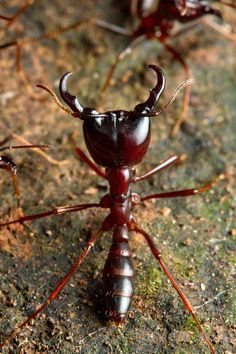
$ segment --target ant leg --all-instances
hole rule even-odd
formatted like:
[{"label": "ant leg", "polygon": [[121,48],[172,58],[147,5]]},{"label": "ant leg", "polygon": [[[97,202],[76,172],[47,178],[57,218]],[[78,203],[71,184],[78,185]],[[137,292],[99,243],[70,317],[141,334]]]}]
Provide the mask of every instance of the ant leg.
[{"label": "ant leg", "polygon": [[146,240],[150,248],[152,253],[154,256],[158,261],[161,267],[170,281],[172,285],[175,289],[180,297],[184,305],[187,310],[191,315],[197,326],[199,331],[202,335],[210,350],[212,354],[216,353],[214,348],[208,337],[204,331],[192,306],[180,288],[180,287],[171,274],[165,264],[162,258],[161,254],[159,250],[155,245],[152,239],[149,234],[147,234],[144,230],[140,229],[136,223],[132,221],[129,225],[130,230],[138,233],[142,235]]},{"label": "ant leg", "polygon": [[7,170],[5,171],[9,172],[12,178],[13,185],[15,194],[18,198],[20,194],[19,192],[19,189],[16,175],[17,171],[17,167],[13,161],[11,160],[6,156],[0,156],[0,169]]},{"label": "ant leg", "polygon": [[[105,174],[90,158],[85,154],[81,148],[76,146],[76,142],[75,135],[73,132],[70,137],[72,144],[73,148],[74,148],[76,153],[81,160],[86,163],[89,167],[90,168],[99,176],[103,178],[106,178]],[[53,98],[55,99],[54,95]]]},{"label": "ant leg", "polygon": [[[172,137],[176,137],[182,124],[183,124],[187,117],[188,110],[190,102],[190,87],[191,86],[187,85],[185,91],[182,107],[180,115],[178,116],[171,133]],[[161,42],[166,49],[166,50],[170,52],[173,56],[183,67],[185,72],[186,78],[188,78],[191,76],[191,72],[188,65],[186,63],[179,53],[170,45],[163,40],[162,40],[158,37],[156,37],[157,40]]]},{"label": "ant leg", "polygon": [[88,158],[86,154],[78,147],[76,147],[75,150],[76,153],[82,161],[86,163],[97,175],[103,178],[107,178],[105,177],[105,173],[99,168],[98,168],[96,164],[94,164],[92,160]]},{"label": "ant leg", "polygon": [[58,284],[43,304],[31,315],[22,323],[15,328],[0,345],[0,349],[11,341],[13,337],[15,337],[18,332],[25,327],[30,323],[32,319],[36,318],[38,314],[42,312],[58,295],[71,278],[75,273],[80,266],[91,249],[94,245],[98,238],[101,233],[110,229],[106,223],[106,218],[102,226],[98,231],[93,234],[88,243],[85,250],[84,251],[74,264],[69,271],[64,277]]},{"label": "ant leg", "polygon": [[47,217],[53,215],[53,216],[60,215],[66,213],[79,211],[95,207],[101,207],[100,204],[96,203],[89,203],[87,204],[81,204],[72,206],[68,206],[54,207],[50,210],[45,212],[35,214],[27,215],[18,218],[18,219],[7,221],[9,222],[2,223],[1,222],[0,227],[3,227],[17,223],[23,223],[23,222],[37,219]]},{"label": "ant leg", "polygon": [[[182,29],[171,35],[171,38],[175,38],[180,36],[184,34],[190,30],[200,25],[206,26],[210,28],[224,36],[228,39],[233,40],[231,41],[236,41],[236,33],[232,31],[232,28],[226,23],[221,25],[212,19],[213,20],[202,18],[195,20],[194,23],[187,25]],[[232,7],[235,8],[236,8],[236,7]]]},{"label": "ant leg", "polygon": [[40,101],[43,102],[47,99],[35,93],[33,88],[22,65],[21,59],[21,55],[23,46],[23,42],[21,45],[21,41],[16,41],[15,45],[16,55],[16,71],[18,76],[23,83],[25,88],[30,96],[35,99]]},{"label": "ant leg", "polygon": [[160,193],[158,194],[153,194],[145,196],[140,198],[140,202],[150,199],[172,198],[179,197],[185,197],[195,195],[199,193],[205,192],[206,190],[210,189],[213,183],[214,182],[209,182],[209,183],[197,189],[189,189],[176,191]]},{"label": "ant leg", "polygon": [[212,29],[219,33],[223,36],[235,42],[236,40],[236,33],[232,31],[231,26],[227,25],[228,24],[223,25],[219,25],[219,24],[212,20],[211,21],[209,20],[202,19],[201,22],[203,25],[207,26]]},{"label": "ant leg", "polygon": [[110,70],[109,71],[104,84],[103,85],[101,89],[101,94],[104,94],[108,87],[109,87],[111,79],[118,64],[125,56],[131,53],[132,49],[138,45],[145,40],[146,36],[144,35],[140,35],[131,42],[117,54],[116,58]]},{"label": "ant leg", "polygon": [[133,181],[133,182],[137,182],[145,179],[149,177],[158,172],[159,172],[168,167],[180,159],[178,156],[174,155],[160,164],[150,171],[143,175],[135,177]]},{"label": "ant leg", "polygon": [[[29,141],[22,137],[16,134],[11,134],[2,141],[0,143],[0,151],[10,150],[15,149],[22,149],[29,148],[33,150],[35,152],[39,154],[52,164],[60,166],[68,163],[68,161],[66,160],[59,161],[54,159],[49,155],[42,150],[42,149],[46,148],[50,148],[50,146],[48,145],[35,145],[30,143]],[[6,146],[1,148],[1,147],[9,142],[14,139],[15,139],[24,144],[26,145],[12,146]]]}]

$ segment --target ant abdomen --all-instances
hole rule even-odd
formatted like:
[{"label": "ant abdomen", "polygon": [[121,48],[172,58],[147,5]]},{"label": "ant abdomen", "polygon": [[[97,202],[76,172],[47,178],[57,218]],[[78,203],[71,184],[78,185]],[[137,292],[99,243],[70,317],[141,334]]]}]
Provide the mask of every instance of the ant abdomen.
[{"label": "ant abdomen", "polygon": [[134,276],[134,268],[132,262],[132,255],[127,241],[119,241],[113,243],[109,251],[108,257],[106,261],[103,273],[103,278],[105,295],[106,311],[106,315],[109,320],[119,323],[123,322],[126,314],[129,308],[132,298],[133,294]]}]

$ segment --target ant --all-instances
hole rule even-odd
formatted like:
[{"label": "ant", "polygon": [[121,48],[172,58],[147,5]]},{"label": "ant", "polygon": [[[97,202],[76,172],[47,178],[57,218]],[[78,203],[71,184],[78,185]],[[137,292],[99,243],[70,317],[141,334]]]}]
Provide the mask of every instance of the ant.
[{"label": "ant", "polygon": [[[25,149],[31,149],[52,164],[60,166],[66,164],[67,164],[67,160],[62,160],[60,161],[53,158],[44,151],[43,150],[51,147],[48,145],[42,145],[30,144],[28,140],[16,134],[12,134],[7,136],[4,140],[0,142],[0,153],[7,151]],[[15,195],[18,199],[20,195],[19,188],[17,178],[17,173],[18,169],[17,166],[12,159],[7,156],[0,156],[0,169],[7,171],[11,176]],[[19,141],[25,145],[6,145],[11,141],[15,139]]]},{"label": "ant", "polygon": [[[205,15],[213,15],[222,21],[222,13],[210,5],[211,1],[195,0],[154,0],[150,1],[142,0],[130,0],[130,11],[133,22],[138,23],[130,30],[95,18],[84,18],[69,25],[42,34],[34,38],[25,38],[8,42],[0,45],[0,50],[12,47],[16,49],[16,68],[18,75],[24,83],[27,90],[32,97],[43,100],[39,98],[32,88],[22,64],[21,56],[23,48],[29,44],[46,39],[50,39],[86,24],[92,25],[132,39],[131,42],[119,51],[109,72],[101,89],[101,96],[108,89],[118,63],[136,47],[146,40],[158,40],[173,57],[180,63],[184,70],[186,77],[190,77],[190,69],[184,59],[174,46],[169,43],[169,39],[174,39],[186,33],[186,32],[200,24],[207,25],[232,40],[236,41],[236,35],[232,32],[215,22],[209,22],[204,20]],[[187,114],[190,98],[190,87],[186,86],[181,113],[177,119],[172,131],[172,136],[176,136],[181,126],[187,118]],[[234,1],[224,1],[216,0],[212,2],[227,6],[235,9],[236,5]],[[185,27],[175,31],[174,29],[176,21]]]},{"label": "ant", "polygon": [[[12,134],[4,139],[4,140],[0,142],[0,152],[3,152],[8,150],[27,149],[32,149],[43,156],[48,159],[48,155],[43,151],[40,149],[44,149],[50,147],[47,145],[34,145],[30,144],[27,140],[15,134]],[[7,156],[0,156],[0,169],[2,169],[8,172],[11,176],[14,189],[14,193],[18,198],[20,194],[17,179],[17,166],[12,159],[11,159]],[[14,139],[16,139],[28,145],[5,145],[7,144]]]},{"label": "ant", "polygon": [[17,219],[1,223],[1,227],[45,217],[84,210],[92,208],[102,208],[110,210],[99,230],[93,233],[84,251],[41,306],[22,323],[13,330],[1,344],[0,348],[7,344],[20,330],[26,326],[53,301],[78,269],[101,234],[112,230],[113,240],[103,272],[103,278],[106,309],[106,315],[108,320],[116,324],[123,324],[131,303],[134,290],[134,268],[132,262],[132,256],[129,246],[130,232],[135,232],[142,235],[150,247],[151,251],[180,297],[186,309],[190,313],[206,343],[211,353],[215,353],[213,346],[203,329],[192,306],[171,274],[162,258],[161,253],[154,243],[150,235],[139,226],[132,214],[131,209],[149,199],[171,198],[192,196],[204,192],[211,188],[212,182],[199,188],[189,189],[153,194],[144,196],[131,192],[131,184],[142,181],[179,161],[179,157],[175,155],[170,157],[151,170],[137,177],[134,166],[139,164],[145,156],[148,149],[151,137],[151,125],[150,118],[159,115],[175,98],[179,90],[191,82],[187,81],[179,86],[168,103],[158,111],[153,111],[165,87],[165,77],[160,68],[154,65],[148,65],[156,73],[157,81],[155,87],[151,90],[148,98],[145,102],[137,104],[132,111],[122,110],[117,110],[100,113],[94,108],[84,107],[79,101],[67,88],[67,81],[71,73],[64,74],[60,81],[59,88],[61,96],[70,109],[61,104],[54,92],[43,85],[37,85],[51,94],[58,106],[75,118],[82,120],[84,140],[93,161],[80,148],[76,148],[77,154],[96,174],[106,180],[109,186],[109,192],[97,203],[80,204],[69,206],[55,207],[51,210],[38,214],[26,215]]}]

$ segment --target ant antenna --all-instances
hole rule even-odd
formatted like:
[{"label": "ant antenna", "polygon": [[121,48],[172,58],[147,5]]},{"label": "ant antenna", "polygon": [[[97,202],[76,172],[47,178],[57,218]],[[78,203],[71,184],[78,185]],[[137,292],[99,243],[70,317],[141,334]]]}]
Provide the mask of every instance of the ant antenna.
[{"label": "ant antenna", "polygon": [[176,89],[172,95],[172,97],[170,99],[159,111],[147,113],[143,113],[140,115],[152,117],[158,115],[167,109],[170,104],[175,100],[180,91],[186,87],[187,86],[194,83],[194,79],[192,78],[189,79],[184,81],[176,88]]},{"label": "ant antenna", "polygon": [[[73,112],[61,103],[54,91],[42,84],[37,84],[36,86],[48,92],[53,99],[57,106],[64,111],[72,116],[77,118],[82,117],[85,115],[87,116],[96,117],[107,117],[107,113],[102,113],[94,114]],[[159,115],[161,113],[166,110],[171,103],[175,100],[180,91],[186,87],[194,82],[194,79],[190,78],[190,79],[183,81],[176,89],[172,95],[170,99],[159,111],[147,113],[137,113],[135,110],[128,113],[132,115],[146,116],[151,117]]]},{"label": "ant antenna", "polygon": [[48,92],[53,99],[54,101],[60,109],[64,110],[67,113],[76,118],[85,116],[88,117],[88,116],[95,117],[107,117],[107,114],[103,113],[94,114],[84,113],[81,112],[81,113],[74,112],[69,109],[61,103],[54,91],[42,84],[37,84],[36,86]]}]

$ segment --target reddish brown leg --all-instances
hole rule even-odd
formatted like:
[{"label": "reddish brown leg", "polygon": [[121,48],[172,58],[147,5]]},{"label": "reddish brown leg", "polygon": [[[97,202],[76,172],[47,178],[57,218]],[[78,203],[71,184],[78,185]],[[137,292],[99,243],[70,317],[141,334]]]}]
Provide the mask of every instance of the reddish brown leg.
[{"label": "reddish brown leg", "polygon": [[0,227],[2,227],[17,223],[23,223],[23,222],[37,219],[47,217],[53,215],[58,215],[66,213],[79,211],[95,207],[100,207],[100,204],[95,203],[92,203],[88,204],[81,204],[73,206],[69,206],[55,207],[48,211],[41,213],[34,214],[30,215],[26,215],[17,219],[8,221],[8,222],[2,223],[1,222]]},{"label": "reddish brown leg", "polygon": [[[185,91],[184,98],[180,115],[178,116],[171,133],[173,137],[176,137],[181,126],[185,120],[186,120],[190,101],[190,87],[188,84],[185,89]],[[164,41],[163,42],[160,38],[156,37],[159,41],[163,44],[167,51],[169,51],[173,56],[183,67],[185,72],[186,78],[186,79],[190,78],[191,74],[189,67],[178,52],[171,46]]]},{"label": "reddish brown leg", "polygon": [[175,289],[179,295],[184,305],[187,310],[191,315],[197,326],[212,354],[216,353],[214,348],[208,337],[204,331],[200,323],[192,306],[180,288],[178,284],[173,277],[166,266],[162,258],[161,254],[159,250],[155,245],[152,239],[149,234],[148,234],[143,230],[138,227],[136,223],[133,222],[129,224],[129,226],[131,231],[134,231],[142,235],[146,240],[150,248],[152,253],[156,259],[157,259],[160,264],[161,267],[170,281],[172,285]]},{"label": "reddish brown leg", "polygon": [[111,68],[108,73],[106,80],[101,89],[101,94],[104,94],[108,87],[109,87],[111,79],[118,64],[125,56],[131,53],[131,52],[134,48],[135,47],[145,40],[146,36],[144,35],[142,35],[136,38],[123,49],[118,53],[114,62]]},{"label": "reddish brown leg", "polygon": [[[31,144],[29,141],[22,137],[16,134],[11,134],[13,135],[10,135],[1,142],[0,143],[0,151],[22,149],[28,148],[39,154],[43,157],[49,162],[56,165],[63,165],[68,163],[68,161],[66,160],[59,161],[54,159],[44,151],[42,149],[50,148],[50,146],[48,145],[39,145]],[[18,145],[12,146],[13,145],[2,146],[15,139],[24,144],[25,145]]]},{"label": "reddish brown leg", "polygon": [[97,175],[103,178],[105,178],[105,174],[98,166],[94,164],[92,160],[88,158],[86,154],[78,147],[75,148],[76,153],[82,161],[86,163]]},{"label": "reddish brown leg", "polygon": [[82,254],[77,260],[74,264],[69,271],[59,283],[51,293],[44,303],[31,315],[22,323],[15,328],[0,345],[0,349],[11,341],[21,329],[25,327],[30,323],[32,319],[36,318],[38,314],[42,312],[58,295],[70,279],[75,273],[80,266],[91,249],[94,245],[99,236],[102,232],[107,231],[107,226],[104,221],[102,226],[98,231],[93,234],[90,240],[87,245],[85,250]]},{"label": "reddish brown leg", "polygon": [[197,189],[190,189],[175,191],[163,193],[148,195],[144,197],[141,197],[141,202],[150,199],[171,198],[179,197],[183,197],[195,195],[199,193],[205,192],[207,190],[211,188],[213,182],[211,182]]},{"label": "reddish brown leg", "polygon": [[143,175],[135,177],[133,182],[137,182],[145,179],[149,177],[158,172],[159,172],[168,167],[177,161],[179,158],[179,157],[175,155],[166,160],[164,162],[157,166],[155,168]]}]

